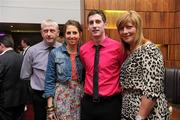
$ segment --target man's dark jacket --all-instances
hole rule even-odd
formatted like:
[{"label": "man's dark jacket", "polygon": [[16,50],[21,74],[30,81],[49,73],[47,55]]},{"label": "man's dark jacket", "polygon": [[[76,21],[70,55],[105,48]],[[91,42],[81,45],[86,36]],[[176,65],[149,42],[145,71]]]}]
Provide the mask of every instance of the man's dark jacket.
[{"label": "man's dark jacket", "polygon": [[7,107],[15,107],[20,105],[25,104],[27,95],[27,89],[24,83],[24,81],[20,79],[20,73],[23,57],[23,56],[17,53],[13,50],[8,50],[10,51],[6,51],[3,55],[0,55],[0,106]]}]

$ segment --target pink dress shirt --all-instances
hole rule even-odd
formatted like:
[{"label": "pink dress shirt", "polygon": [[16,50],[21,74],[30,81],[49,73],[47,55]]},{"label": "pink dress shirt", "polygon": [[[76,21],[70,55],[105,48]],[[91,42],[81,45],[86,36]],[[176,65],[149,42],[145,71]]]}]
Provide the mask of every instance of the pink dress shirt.
[{"label": "pink dress shirt", "polygon": [[[99,70],[99,80],[98,84],[99,88],[99,96],[111,96],[117,94],[121,92],[120,77],[120,69],[121,65],[123,62],[125,57],[123,48],[121,43],[117,41],[111,39],[107,37],[100,43],[101,46],[99,56],[99,66],[98,64]],[[94,62],[95,50],[94,45],[96,44],[92,41],[90,41],[80,47],[80,57],[83,64],[86,70],[86,75],[84,88],[84,92],[87,94],[92,95],[93,93],[93,76]]]}]

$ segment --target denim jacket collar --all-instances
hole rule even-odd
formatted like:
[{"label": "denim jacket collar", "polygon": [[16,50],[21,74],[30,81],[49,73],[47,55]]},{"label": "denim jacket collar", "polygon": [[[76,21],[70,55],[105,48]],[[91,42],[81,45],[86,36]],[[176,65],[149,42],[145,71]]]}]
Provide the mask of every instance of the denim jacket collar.
[{"label": "denim jacket collar", "polygon": [[[62,52],[69,54],[66,47],[67,45],[64,41],[62,48]],[[80,46],[78,44],[78,46],[77,50],[78,48],[77,52],[77,56],[79,56],[80,52]]]}]

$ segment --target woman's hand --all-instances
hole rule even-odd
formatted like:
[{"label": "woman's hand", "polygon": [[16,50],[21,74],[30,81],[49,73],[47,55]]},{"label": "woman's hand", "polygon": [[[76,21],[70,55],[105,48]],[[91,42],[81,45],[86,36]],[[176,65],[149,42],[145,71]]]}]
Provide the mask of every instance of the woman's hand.
[{"label": "woman's hand", "polygon": [[53,103],[53,97],[51,96],[49,96],[47,100],[47,119],[50,120],[58,120],[56,114],[55,113],[55,109]]},{"label": "woman's hand", "polygon": [[47,114],[47,116],[48,120],[58,120],[56,115],[54,111]]},{"label": "woman's hand", "polygon": [[156,103],[156,100],[151,100],[146,97],[147,96],[142,96],[141,101],[139,112],[138,114],[143,118],[147,118],[149,114],[153,108]]}]

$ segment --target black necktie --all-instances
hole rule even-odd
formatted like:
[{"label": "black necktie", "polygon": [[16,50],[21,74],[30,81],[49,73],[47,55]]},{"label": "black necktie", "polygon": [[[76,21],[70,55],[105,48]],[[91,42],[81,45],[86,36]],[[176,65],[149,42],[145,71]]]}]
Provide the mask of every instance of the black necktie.
[{"label": "black necktie", "polygon": [[54,47],[53,46],[49,46],[48,48],[49,54],[51,51]]},{"label": "black necktie", "polygon": [[98,87],[98,78],[99,80],[98,71],[99,57],[99,51],[100,45],[94,46],[95,48],[95,54],[94,63],[94,67],[93,82],[93,101],[95,102],[99,102]]}]

